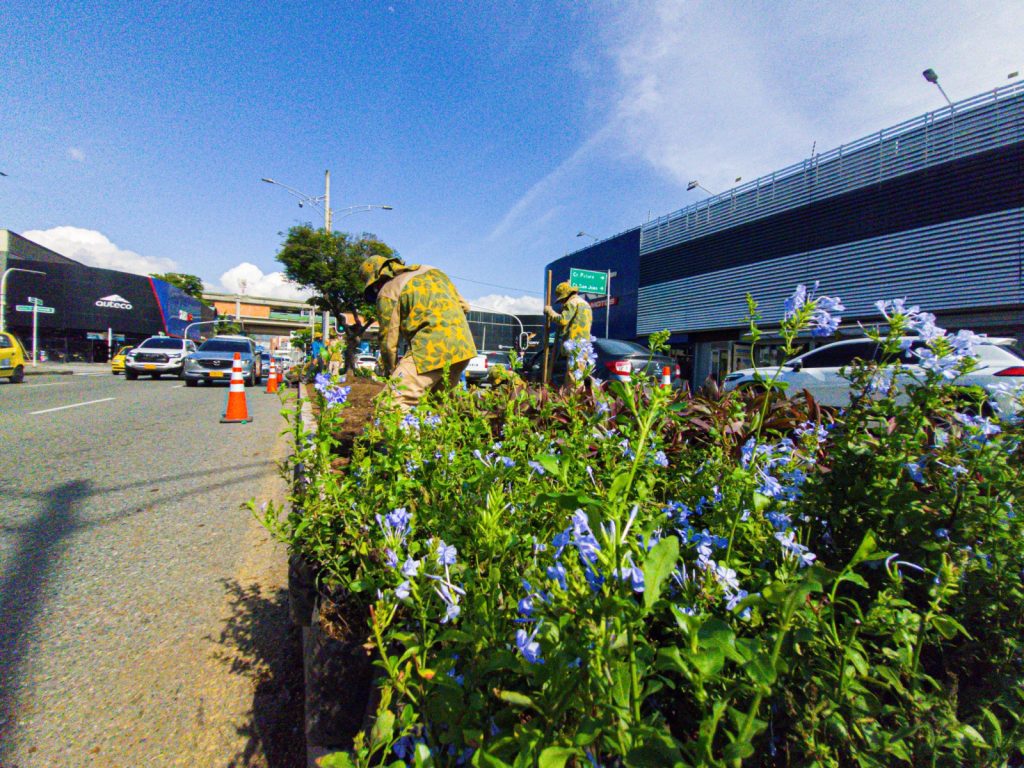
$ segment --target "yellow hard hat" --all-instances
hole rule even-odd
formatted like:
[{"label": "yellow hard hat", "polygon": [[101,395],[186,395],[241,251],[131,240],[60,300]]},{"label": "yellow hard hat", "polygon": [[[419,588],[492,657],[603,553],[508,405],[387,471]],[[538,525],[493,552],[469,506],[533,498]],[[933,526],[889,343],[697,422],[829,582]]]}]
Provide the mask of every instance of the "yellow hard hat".
[{"label": "yellow hard hat", "polygon": [[578,289],[567,281],[565,281],[558,284],[555,289],[556,298],[560,301],[564,301],[571,296],[578,293]]},{"label": "yellow hard hat", "polygon": [[386,265],[399,260],[395,258],[379,255],[375,255],[367,258],[362,262],[359,268],[360,275],[364,282],[364,288],[368,288],[378,281],[381,277]]}]

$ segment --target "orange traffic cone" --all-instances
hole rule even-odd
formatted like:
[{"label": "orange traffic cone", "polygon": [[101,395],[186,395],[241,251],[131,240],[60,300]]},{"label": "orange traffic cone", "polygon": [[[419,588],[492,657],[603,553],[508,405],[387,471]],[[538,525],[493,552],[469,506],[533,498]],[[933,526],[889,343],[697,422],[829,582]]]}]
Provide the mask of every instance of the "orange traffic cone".
[{"label": "orange traffic cone", "polygon": [[279,385],[284,385],[284,368],[283,363],[277,370],[277,381]]},{"label": "orange traffic cone", "polygon": [[245,395],[245,388],[240,357],[240,353],[235,352],[226,410],[221,419],[221,423],[246,423],[252,420],[248,414]]},{"label": "orange traffic cone", "polygon": [[279,381],[277,368],[273,359],[271,359],[270,366],[270,370],[267,381],[265,393],[277,393]]},{"label": "orange traffic cone", "polygon": [[671,387],[671,371],[669,366],[664,366],[662,371],[661,380],[661,387]]}]

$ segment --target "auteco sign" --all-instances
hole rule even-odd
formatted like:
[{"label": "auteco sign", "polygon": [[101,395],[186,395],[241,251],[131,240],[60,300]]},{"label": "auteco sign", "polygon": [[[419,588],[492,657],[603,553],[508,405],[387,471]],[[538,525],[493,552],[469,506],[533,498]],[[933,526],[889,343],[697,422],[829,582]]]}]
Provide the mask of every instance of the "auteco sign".
[{"label": "auteco sign", "polygon": [[132,310],[133,306],[130,302],[117,294],[112,294],[96,301],[94,305],[101,307],[128,310]]}]

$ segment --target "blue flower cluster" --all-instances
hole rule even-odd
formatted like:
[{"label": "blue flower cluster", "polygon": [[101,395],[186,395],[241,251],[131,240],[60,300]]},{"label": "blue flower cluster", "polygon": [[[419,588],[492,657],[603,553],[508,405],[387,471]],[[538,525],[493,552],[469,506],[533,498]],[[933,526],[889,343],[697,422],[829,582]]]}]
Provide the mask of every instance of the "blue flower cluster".
[{"label": "blue flower cluster", "polygon": [[[319,373],[315,378],[314,383],[314,387],[325,399],[328,408],[340,405],[346,402],[351,390],[351,386],[339,386],[335,384],[333,378],[327,374]],[[344,381],[343,377],[340,381]]]},{"label": "blue flower cluster", "polygon": [[575,341],[569,338],[562,344],[569,358],[569,368],[578,379],[586,378],[592,373],[597,361],[597,355],[592,344],[594,337],[589,340]]},{"label": "blue flower cluster", "polygon": [[791,319],[806,306],[811,305],[809,325],[813,336],[824,337],[833,335],[838,328],[843,318],[838,314],[846,310],[839,297],[815,296],[820,283],[816,281],[812,289],[808,290],[804,284],[797,285],[793,295],[786,300],[784,306],[785,316],[787,320]]}]

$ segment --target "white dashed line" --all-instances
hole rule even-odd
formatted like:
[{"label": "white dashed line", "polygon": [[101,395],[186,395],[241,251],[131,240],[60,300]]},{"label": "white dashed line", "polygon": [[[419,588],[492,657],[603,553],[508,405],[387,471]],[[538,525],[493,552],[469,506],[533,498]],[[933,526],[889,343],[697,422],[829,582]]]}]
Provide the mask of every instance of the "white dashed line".
[{"label": "white dashed line", "polygon": [[101,399],[53,408],[32,412],[28,415],[37,415],[44,414],[87,405],[111,401],[116,398],[111,397]]}]

